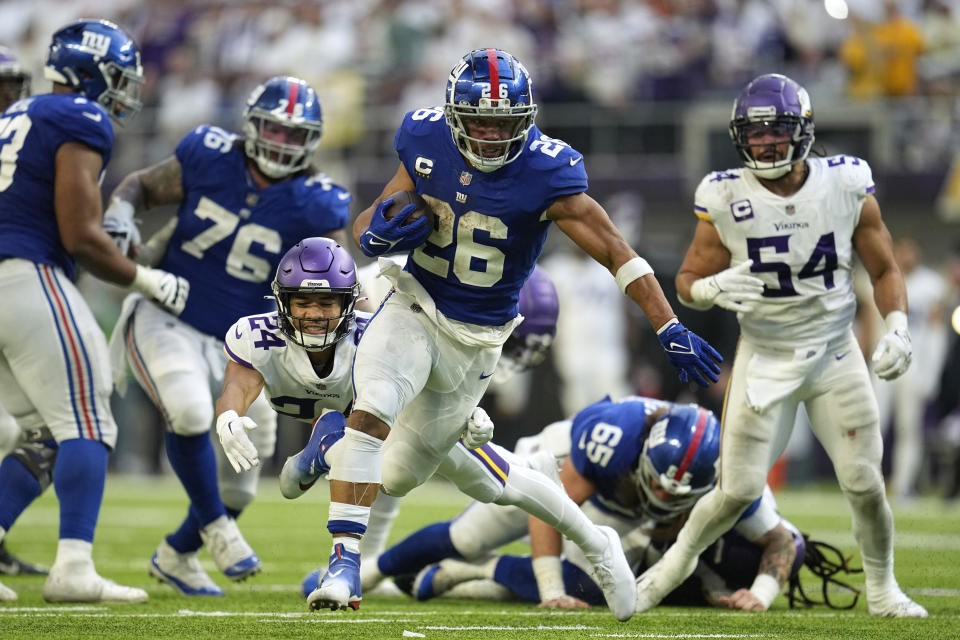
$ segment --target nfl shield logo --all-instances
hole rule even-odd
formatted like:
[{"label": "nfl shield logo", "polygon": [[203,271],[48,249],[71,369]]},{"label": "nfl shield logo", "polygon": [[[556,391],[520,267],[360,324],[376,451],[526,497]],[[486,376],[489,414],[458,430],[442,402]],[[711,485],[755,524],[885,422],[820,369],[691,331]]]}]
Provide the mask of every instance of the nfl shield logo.
[{"label": "nfl shield logo", "polygon": [[460,175],[460,182],[462,186],[467,186],[471,183],[472,179],[472,174],[466,171],[462,171]]},{"label": "nfl shield logo", "polygon": [[785,206],[785,211],[787,215],[794,215],[795,213],[795,207],[793,204],[789,204]]}]

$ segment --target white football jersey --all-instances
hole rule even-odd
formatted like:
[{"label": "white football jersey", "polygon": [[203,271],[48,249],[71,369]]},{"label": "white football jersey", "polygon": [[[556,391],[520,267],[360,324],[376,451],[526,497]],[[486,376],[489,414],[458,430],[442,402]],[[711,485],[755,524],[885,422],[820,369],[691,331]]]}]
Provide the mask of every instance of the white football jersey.
[{"label": "white football jersey", "polygon": [[276,412],[310,423],[326,410],[346,412],[353,399],[352,367],[357,345],[371,314],[357,311],[352,332],[336,344],[332,371],[322,379],[315,372],[305,349],[289,340],[279,329],[277,311],[269,314],[248,316],[239,319],[227,333],[224,348],[229,358],[238,364],[256,370],[263,377],[265,394]]},{"label": "white football jersey", "polygon": [[809,175],[801,190],[787,198],[767,190],[749,170],[742,168],[709,173],[698,186],[695,197],[695,214],[715,226],[724,245],[731,253],[731,267],[753,259],[751,273],[764,281],[764,296],[750,313],[739,313],[738,317],[744,337],[754,342],[787,349],[809,344],[824,344],[845,334],[852,322],[856,305],[851,276],[853,248],[852,237],[866,196],[874,191],[871,170],[866,161],[852,156],[841,155],[825,158],[808,158]]}]

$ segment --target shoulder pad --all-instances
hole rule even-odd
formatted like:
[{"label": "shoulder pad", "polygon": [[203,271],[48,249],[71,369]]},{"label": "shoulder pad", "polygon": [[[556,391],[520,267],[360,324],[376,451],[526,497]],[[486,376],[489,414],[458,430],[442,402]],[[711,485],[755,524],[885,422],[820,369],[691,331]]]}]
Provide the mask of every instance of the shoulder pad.
[{"label": "shoulder pad", "polygon": [[839,187],[845,191],[854,192],[861,197],[874,192],[874,184],[872,176],[872,171],[866,160],[851,155],[837,155],[822,159],[824,170],[828,176],[834,179]]}]

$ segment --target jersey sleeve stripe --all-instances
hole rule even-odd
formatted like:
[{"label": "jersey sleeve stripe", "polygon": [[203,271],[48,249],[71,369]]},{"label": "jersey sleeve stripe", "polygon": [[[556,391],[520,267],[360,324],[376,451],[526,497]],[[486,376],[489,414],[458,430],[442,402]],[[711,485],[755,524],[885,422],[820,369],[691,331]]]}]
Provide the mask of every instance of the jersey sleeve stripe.
[{"label": "jersey sleeve stripe", "polygon": [[866,195],[873,194],[875,191],[875,185],[870,185],[870,186],[866,188],[865,193]]},{"label": "jersey sleeve stripe", "polygon": [[705,208],[701,207],[695,206],[694,211],[695,215],[701,220],[710,221],[710,217]]},{"label": "jersey sleeve stripe", "polygon": [[224,351],[229,358],[236,363],[250,369],[254,369],[253,364],[248,362],[237,356],[224,342]]}]

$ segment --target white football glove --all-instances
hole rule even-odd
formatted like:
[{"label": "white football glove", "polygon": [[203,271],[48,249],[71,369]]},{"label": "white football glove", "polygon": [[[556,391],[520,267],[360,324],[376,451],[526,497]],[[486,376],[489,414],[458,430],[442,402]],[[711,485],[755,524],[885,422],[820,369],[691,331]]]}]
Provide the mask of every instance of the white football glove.
[{"label": "white football glove", "polygon": [[735,267],[731,267],[713,275],[694,281],[690,288],[690,293],[693,304],[685,303],[681,296],[680,302],[701,310],[714,305],[738,312],[748,312],[753,310],[754,306],[753,302],[761,300],[764,285],[761,279],[748,273],[754,261],[748,260]]},{"label": "white football glove", "polygon": [[248,470],[255,466],[259,465],[259,456],[256,448],[245,431],[258,427],[256,423],[250,418],[246,416],[240,417],[233,409],[225,412],[218,417],[216,427],[218,436],[227,459],[237,473]]},{"label": "white football glove", "polygon": [[885,380],[892,380],[906,372],[912,362],[912,341],[907,325],[906,315],[901,311],[892,311],[885,319],[888,331],[880,340],[872,356],[872,367],[877,376]]},{"label": "white football glove", "polygon": [[462,437],[464,445],[469,449],[476,449],[488,443],[492,437],[494,430],[494,424],[485,411],[481,407],[476,407],[466,423],[465,429]]},{"label": "white football glove", "polygon": [[129,257],[131,247],[141,244],[141,236],[137,225],[134,219],[134,205],[118,198],[113,198],[110,205],[104,214],[103,229],[112,239],[120,251]]},{"label": "white football glove", "polygon": [[142,293],[146,296],[155,300],[173,314],[178,315],[183,311],[189,292],[189,283],[186,279],[162,270],[138,265],[135,278],[130,288]]}]

